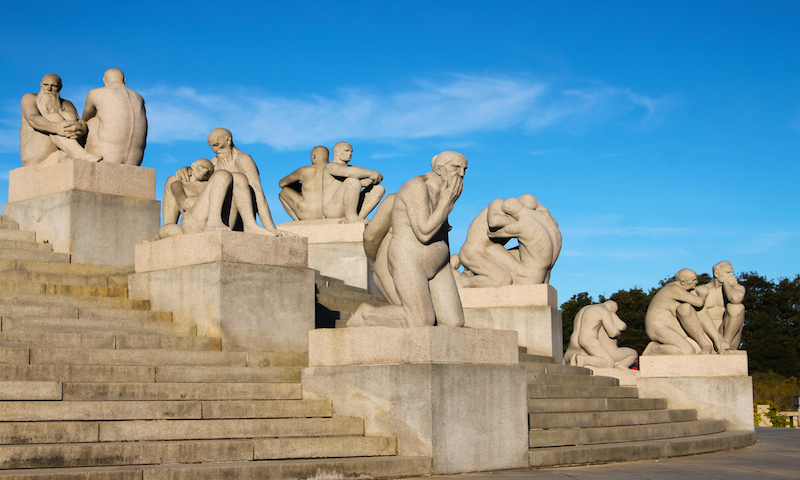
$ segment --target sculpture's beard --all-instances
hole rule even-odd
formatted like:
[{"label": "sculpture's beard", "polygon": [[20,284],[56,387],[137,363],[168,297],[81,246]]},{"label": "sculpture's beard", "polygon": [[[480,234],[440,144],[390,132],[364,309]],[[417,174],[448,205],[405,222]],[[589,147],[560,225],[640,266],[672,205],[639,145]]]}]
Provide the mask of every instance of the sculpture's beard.
[{"label": "sculpture's beard", "polygon": [[37,106],[41,114],[59,113],[62,109],[59,92],[40,91],[40,92],[37,96]]}]

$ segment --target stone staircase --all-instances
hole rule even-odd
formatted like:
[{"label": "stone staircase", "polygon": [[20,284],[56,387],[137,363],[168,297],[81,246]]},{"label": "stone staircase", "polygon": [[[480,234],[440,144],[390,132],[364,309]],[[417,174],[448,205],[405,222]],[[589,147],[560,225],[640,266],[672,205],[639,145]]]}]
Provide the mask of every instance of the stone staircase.
[{"label": "stone staircase", "polygon": [[0,217],[0,476],[21,479],[181,479],[355,477],[393,477],[425,475],[430,472],[430,457],[397,457],[394,437],[365,437],[361,418],[334,416],[330,400],[303,400],[300,372],[307,363],[307,356],[264,352],[222,352],[219,339],[196,336],[194,325],[172,323],[172,313],[151,311],[148,301],[127,299],[127,270],[113,267],[70,264],[68,255],[51,252],[48,244],[35,243],[35,235]]},{"label": "stone staircase", "polygon": [[316,322],[317,328],[343,328],[354,311],[363,303],[369,303],[377,307],[390,304],[382,297],[378,297],[370,294],[363,289],[345,284],[342,280],[324,276],[317,271],[315,275],[316,297]]},{"label": "stone staircase", "polygon": [[595,376],[586,368],[555,364],[553,358],[530,355],[522,351],[519,361],[526,366],[528,379],[528,404],[530,436],[529,462],[531,467],[546,467],[618,462],[696,454],[747,446],[755,442],[755,432],[726,431],[726,422],[722,420],[697,420],[695,410],[669,409],[665,399],[639,398],[637,387],[620,385],[616,378]]}]

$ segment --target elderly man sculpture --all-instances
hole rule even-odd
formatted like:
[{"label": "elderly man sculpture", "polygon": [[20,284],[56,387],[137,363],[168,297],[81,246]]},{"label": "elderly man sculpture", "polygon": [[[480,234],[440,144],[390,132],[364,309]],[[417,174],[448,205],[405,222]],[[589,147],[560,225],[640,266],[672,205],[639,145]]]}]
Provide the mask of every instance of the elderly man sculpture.
[{"label": "elderly man sculpture", "polygon": [[645,319],[646,333],[651,340],[642,355],[691,355],[696,353],[707,354],[715,353],[714,346],[719,353],[727,353],[730,344],[724,340],[715,327],[707,318],[699,316],[695,308],[704,307],[708,291],[694,290],[697,284],[697,275],[693,270],[683,269],[675,274],[676,280],[662,287],[653,298],[648,308]]},{"label": "elderly man sculpture", "polygon": [[284,208],[293,220],[315,220],[324,218],[322,209],[323,203],[322,185],[323,171],[329,160],[329,150],[323,146],[315,146],[310,154],[312,164],[301,167],[279,181],[280,191],[279,198]]},{"label": "elderly man sculpture", "polygon": [[[556,222],[545,207],[533,195],[525,194],[518,198],[496,199],[481,211],[469,227],[466,240],[459,253],[459,260],[470,274],[459,277],[458,282],[461,287],[497,287],[509,285],[523,285],[548,283],[551,270],[561,250],[561,235]],[[518,238],[519,247],[509,250],[504,247],[511,238]]]},{"label": "elderly man sculpture", "polygon": [[61,77],[51,73],[43,76],[38,94],[30,93],[24,95],[21,100],[20,158],[23,166],[42,164],[54,164],[70,158],[92,162],[98,162],[103,158],[86,151],[78,141],[88,130],[86,123],[81,121],[73,104],[68,100],[60,98],[62,84]]},{"label": "elderly man sculpture", "polygon": [[343,223],[367,222],[366,217],[379,203],[385,192],[384,186],[379,185],[384,177],[378,172],[363,168],[349,165],[353,150],[351,144],[344,142],[339,142],[333,147],[334,157],[333,161],[324,166],[323,177],[323,202],[322,206],[324,217],[328,219],[342,219]]},{"label": "elderly man sculpture", "polygon": [[441,325],[459,327],[464,325],[464,313],[450,265],[448,216],[463,189],[463,179],[467,166],[467,159],[458,152],[446,151],[437,155],[433,163],[433,171],[407,181],[398,192],[383,202],[364,232],[365,252],[378,277],[381,289],[389,294],[385,296],[393,305],[378,307],[363,303],[348,321],[347,326],[376,326],[409,327]]},{"label": "elderly man sculpture", "polygon": [[626,347],[618,347],[616,339],[627,326],[617,315],[618,306],[615,301],[610,300],[603,303],[584,306],[576,315],[574,321],[574,326],[569,345],[564,357],[564,364],[602,368],[612,368],[629,369],[638,358],[638,354],[634,349]]},{"label": "elderly man sculpture", "polygon": [[103,77],[104,87],[93,89],[87,95],[82,119],[89,127],[86,145],[86,151],[103,157],[103,162],[138,166],[142,163],[146,142],[147,122],[143,99],[140,95],[126,86],[124,73],[120,69],[112,68],[106,71]]}]

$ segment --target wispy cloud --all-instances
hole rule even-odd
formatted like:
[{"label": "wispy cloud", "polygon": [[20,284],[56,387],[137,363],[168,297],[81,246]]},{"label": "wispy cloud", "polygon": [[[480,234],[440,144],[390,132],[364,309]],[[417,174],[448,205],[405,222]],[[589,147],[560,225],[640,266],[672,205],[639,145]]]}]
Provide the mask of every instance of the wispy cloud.
[{"label": "wispy cloud", "polygon": [[[204,139],[213,128],[223,126],[232,130],[240,143],[262,143],[284,151],[337,141],[342,138],[383,141],[464,135],[470,133],[511,129],[534,130],[563,125],[569,129],[602,124],[616,117],[636,112],[642,122],[672,105],[670,100],[653,98],[620,88],[596,84],[576,86],[518,76],[452,74],[434,79],[421,79],[399,83],[389,90],[367,85],[340,89],[329,95],[277,96],[250,86],[222,89],[180,87],[160,85],[138,90],[146,100],[149,125],[148,144]],[[18,148],[18,113],[4,113],[0,121],[0,151],[12,151]]]},{"label": "wispy cloud", "polygon": [[628,227],[616,228],[612,227],[608,228],[598,227],[599,228],[590,227],[588,228],[562,228],[562,233],[574,236],[611,236],[634,237],[670,236],[677,235],[683,236],[694,233],[694,229],[686,228],[664,227]]},{"label": "wispy cloud", "polygon": [[759,253],[772,250],[776,248],[785,246],[788,243],[800,236],[800,232],[784,231],[776,231],[774,232],[760,232],[747,239],[740,247],[741,253]]}]

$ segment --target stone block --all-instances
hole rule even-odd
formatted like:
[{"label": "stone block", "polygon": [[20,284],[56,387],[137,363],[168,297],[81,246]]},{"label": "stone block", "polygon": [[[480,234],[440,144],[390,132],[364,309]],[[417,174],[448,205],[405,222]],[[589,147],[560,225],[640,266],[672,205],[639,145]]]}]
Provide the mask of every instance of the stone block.
[{"label": "stone block", "polygon": [[155,187],[156,173],[155,169],[120,164],[98,163],[70,159],[61,163],[45,167],[30,166],[14,169],[9,172],[9,202],[16,202],[33,198],[74,190],[150,200],[155,200]]},{"label": "stone block", "polygon": [[642,377],[636,382],[641,398],[666,398],[670,409],[696,409],[698,420],[726,419],[728,430],[747,431],[754,431],[753,399],[752,378],[745,376],[718,376],[714,377]]},{"label": "stone block", "polygon": [[478,329],[511,330],[518,332],[519,346],[526,347],[529,354],[553,357],[558,364],[562,362],[563,352],[561,313],[557,304],[557,292],[553,286],[546,284],[538,285],[518,285],[490,288],[463,288],[459,290],[465,314],[465,327]]},{"label": "stone block", "polygon": [[369,268],[363,245],[363,234],[365,225],[361,223],[342,224],[338,218],[330,220],[312,220],[287,222],[278,226],[279,229],[289,231],[308,239],[308,267],[319,271],[322,275],[344,281],[348,285],[365,289],[369,288],[368,272]]},{"label": "stone block", "polygon": [[398,455],[432,457],[433,474],[446,474],[527,467],[528,441],[525,394],[525,371],[522,365],[407,363],[390,365],[318,366],[303,369],[303,398],[324,398],[333,400],[334,414],[365,418],[365,434],[369,436],[396,436]]},{"label": "stone block", "polygon": [[135,269],[136,273],[156,271],[221,262],[299,268],[307,268],[307,243],[305,239],[294,237],[271,237],[257,234],[227,231],[217,231],[175,236],[154,242],[137,244],[135,249],[136,257]]},{"label": "stone block", "polygon": [[221,337],[221,350],[226,351],[263,351],[303,353],[308,351],[308,331],[315,329],[314,304],[314,273],[311,269],[218,261],[216,262],[133,274],[129,278],[129,294],[131,298],[149,299],[154,310],[172,311],[174,323],[197,325],[197,336]]},{"label": "stone block", "polygon": [[748,376],[748,359],[746,351],[737,350],[725,355],[649,355],[641,356],[639,360],[641,377],[689,377]]},{"label": "stone block", "polygon": [[3,213],[18,222],[23,230],[35,231],[37,243],[46,241],[51,244],[54,252],[71,255],[72,263],[126,267],[134,265],[134,246],[157,233],[160,225],[160,202],[152,199],[72,189],[12,202],[3,206]]},{"label": "stone block", "polygon": [[618,368],[602,368],[590,366],[586,366],[591,370],[594,375],[615,378],[619,380],[619,385],[624,386],[634,386],[641,375],[640,371]]},{"label": "stone block", "polygon": [[484,331],[452,327],[436,326],[411,328],[367,327],[336,329],[318,329],[309,332],[309,366],[330,366],[408,363],[493,364],[518,364],[518,351],[516,343],[516,332],[506,331]]}]

